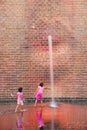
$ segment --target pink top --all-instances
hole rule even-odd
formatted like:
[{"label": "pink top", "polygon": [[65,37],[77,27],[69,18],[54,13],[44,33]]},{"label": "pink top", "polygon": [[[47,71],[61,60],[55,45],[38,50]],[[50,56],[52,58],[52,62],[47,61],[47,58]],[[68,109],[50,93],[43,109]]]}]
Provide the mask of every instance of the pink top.
[{"label": "pink top", "polygon": [[43,93],[44,87],[38,86],[38,93]]},{"label": "pink top", "polygon": [[17,92],[17,100],[19,101],[23,101],[23,92]]}]

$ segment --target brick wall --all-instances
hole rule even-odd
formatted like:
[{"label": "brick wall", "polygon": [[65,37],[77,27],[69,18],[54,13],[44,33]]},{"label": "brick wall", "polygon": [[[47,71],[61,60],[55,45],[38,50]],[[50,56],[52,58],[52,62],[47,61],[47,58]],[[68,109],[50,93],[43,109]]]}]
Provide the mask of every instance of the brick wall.
[{"label": "brick wall", "polygon": [[[11,93],[16,94],[18,87],[23,87],[23,91],[26,98],[35,97],[35,92],[38,85],[42,80],[46,86],[50,88],[50,79],[49,58],[48,35],[52,35],[53,49],[53,58],[54,80],[54,97],[80,97],[87,98],[87,57],[86,59],[87,53],[87,42],[86,44],[87,38],[87,2],[84,0],[68,0],[60,1],[56,0],[52,1],[46,0],[20,0],[22,1],[16,0],[1,0],[0,3],[0,98],[9,98]],[[44,97],[51,97],[51,90],[44,90]]]}]

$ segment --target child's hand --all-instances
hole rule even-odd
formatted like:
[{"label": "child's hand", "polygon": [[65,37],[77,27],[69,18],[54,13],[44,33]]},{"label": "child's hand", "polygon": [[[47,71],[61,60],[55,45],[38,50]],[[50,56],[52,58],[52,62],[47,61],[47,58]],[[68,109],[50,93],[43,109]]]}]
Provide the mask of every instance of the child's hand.
[{"label": "child's hand", "polygon": [[14,96],[11,92],[11,97],[15,97]]},{"label": "child's hand", "polygon": [[50,89],[50,87],[46,87],[45,89]]}]

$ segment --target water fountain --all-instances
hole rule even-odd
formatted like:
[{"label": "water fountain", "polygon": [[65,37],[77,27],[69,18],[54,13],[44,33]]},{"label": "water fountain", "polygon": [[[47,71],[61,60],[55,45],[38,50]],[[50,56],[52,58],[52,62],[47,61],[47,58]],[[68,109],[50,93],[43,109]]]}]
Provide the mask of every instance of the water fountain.
[{"label": "water fountain", "polygon": [[50,65],[50,79],[51,91],[51,95],[52,99],[51,97],[52,101],[50,103],[50,107],[56,108],[57,107],[58,107],[55,101],[54,96],[54,81],[53,68],[53,62],[52,49],[52,36],[50,34],[48,37],[49,51]]}]

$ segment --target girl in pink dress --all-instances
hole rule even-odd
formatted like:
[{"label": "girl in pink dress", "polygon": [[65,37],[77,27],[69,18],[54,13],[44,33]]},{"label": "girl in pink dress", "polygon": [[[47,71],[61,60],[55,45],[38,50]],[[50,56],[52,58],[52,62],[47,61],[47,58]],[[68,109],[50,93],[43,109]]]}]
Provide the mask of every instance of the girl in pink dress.
[{"label": "girl in pink dress", "polygon": [[18,109],[24,110],[23,109],[23,104],[24,106],[23,102],[24,98],[23,96],[22,87],[20,87],[19,89],[18,87],[17,98],[17,105],[15,111],[16,113]]},{"label": "girl in pink dress", "polygon": [[43,82],[41,82],[38,87],[36,94],[35,98],[36,96],[35,103],[35,107],[36,105],[38,100],[40,100],[40,101],[42,105],[42,98],[44,89],[44,85]]}]

